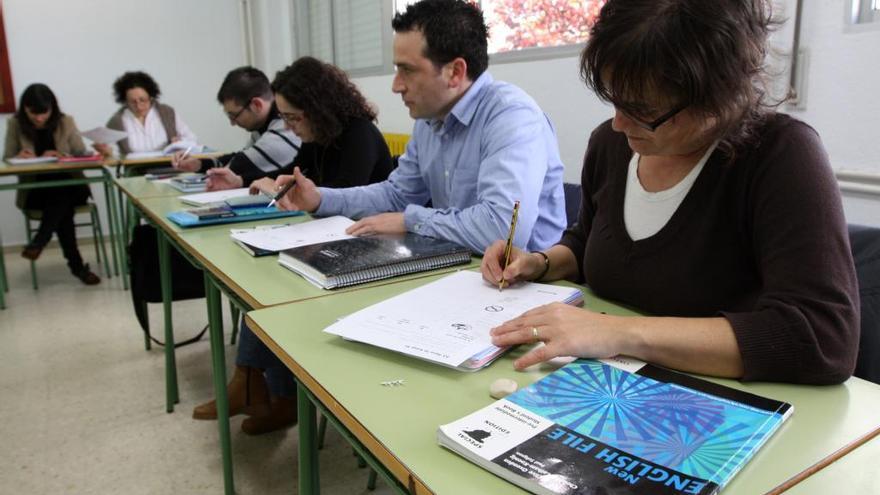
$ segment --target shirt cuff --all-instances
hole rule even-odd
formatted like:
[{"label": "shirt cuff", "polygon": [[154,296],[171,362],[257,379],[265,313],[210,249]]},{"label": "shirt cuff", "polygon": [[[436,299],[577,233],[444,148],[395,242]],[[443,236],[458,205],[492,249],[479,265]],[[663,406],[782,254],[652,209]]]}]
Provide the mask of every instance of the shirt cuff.
[{"label": "shirt cuff", "polygon": [[318,190],[320,193],[321,201],[314,214],[318,216],[330,216],[339,214],[343,211],[344,199],[340,191],[333,188],[329,188],[319,187]]},{"label": "shirt cuff", "polygon": [[424,233],[427,229],[427,222],[432,215],[434,210],[426,207],[412,204],[406,206],[404,213],[405,226],[407,231],[419,234],[428,235]]}]

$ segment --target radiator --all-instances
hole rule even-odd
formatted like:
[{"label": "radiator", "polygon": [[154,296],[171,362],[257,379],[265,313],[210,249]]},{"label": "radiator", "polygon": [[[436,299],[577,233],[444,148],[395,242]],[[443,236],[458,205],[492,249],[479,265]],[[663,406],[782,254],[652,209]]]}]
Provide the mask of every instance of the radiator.
[{"label": "radiator", "polygon": [[837,169],[835,173],[841,192],[850,192],[874,196],[880,198],[880,173],[857,170]]}]

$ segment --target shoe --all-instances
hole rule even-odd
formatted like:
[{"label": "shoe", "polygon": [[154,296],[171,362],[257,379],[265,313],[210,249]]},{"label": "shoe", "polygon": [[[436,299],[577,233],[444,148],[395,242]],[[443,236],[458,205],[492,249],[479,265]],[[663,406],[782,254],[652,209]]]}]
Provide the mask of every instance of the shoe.
[{"label": "shoe", "polygon": [[75,277],[79,278],[84,284],[89,285],[96,285],[100,283],[100,279],[97,275],[90,271],[89,265],[85,265],[80,269],[73,273]]},{"label": "shoe", "polygon": [[33,261],[37,260],[40,256],[43,249],[44,248],[32,245],[27,245],[21,253],[22,257]]},{"label": "shoe", "polygon": [[[234,374],[227,387],[227,398],[229,402],[229,416],[231,417],[242,413],[250,415],[264,415],[270,413],[269,400],[269,390],[262,370],[245,366],[236,366]],[[193,410],[192,418],[199,420],[217,420],[216,402],[213,400],[197,406]]]},{"label": "shoe", "polygon": [[268,414],[259,416],[255,415],[247,418],[242,422],[241,427],[242,431],[249,435],[258,435],[286,428],[298,423],[296,397],[282,397],[274,400],[271,404],[271,409]]}]

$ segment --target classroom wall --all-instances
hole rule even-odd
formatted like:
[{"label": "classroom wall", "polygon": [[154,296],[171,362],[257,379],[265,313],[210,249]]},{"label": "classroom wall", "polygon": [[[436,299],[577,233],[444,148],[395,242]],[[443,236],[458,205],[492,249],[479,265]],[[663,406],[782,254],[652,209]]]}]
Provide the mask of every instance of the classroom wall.
[{"label": "classroom wall", "polygon": [[[783,107],[782,111],[790,113],[812,125],[820,133],[829,153],[833,167],[865,170],[880,174],[880,99],[878,93],[880,79],[880,27],[853,30],[844,25],[844,0],[805,1],[801,46],[809,53],[804,109]],[[611,109],[598,101],[579,81],[577,56],[558,59],[491,65],[490,70],[495,78],[511,82],[526,90],[542,107],[556,126],[562,159],[566,167],[565,180],[579,182],[582,157],[590,131],[598,124],[613,115]],[[412,122],[398,96],[390,93],[391,75],[357,78],[356,82],[368,98],[379,107],[380,128],[392,132],[411,132]],[[880,226],[880,197],[845,193],[844,202],[848,221]],[[775,46],[784,48],[790,46],[791,27],[785,26],[774,39]],[[784,12],[791,17],[793,11],[789,5],[783,5]]]},{"label": "classroom wall", "polygon": [[[216,149],[236,149],[246,141],[246,132],[230,126],[214,96],[227,71],[245,62],[238,2],[230,0],[151,0],[147,2],[132,0],[5,0],[2,4],[16,100],[28,84],[39,81],[48,84],[58,96],[62,110],[75,117],[79,129],[86,130],[103,124],[118,107],[112,96],[112,81],[127,70],[146,70],[158,81],[162,92],[161,100],[173,106],[196,134],[201,142]],[[14,206],[14,191],[2,191],[0,195],[0,225],[5,246],[23,244],[25,239],[22,216]],[[103,189],[93,184],[93,193],[103,211]],[[5,135],[7,114],[0,117],[0,135]]]}]

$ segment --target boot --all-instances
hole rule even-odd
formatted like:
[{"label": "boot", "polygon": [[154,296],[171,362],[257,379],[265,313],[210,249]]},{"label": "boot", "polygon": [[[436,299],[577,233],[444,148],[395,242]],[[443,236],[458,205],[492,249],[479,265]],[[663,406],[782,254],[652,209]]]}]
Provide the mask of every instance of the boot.
[{"label": "boot", "polygon": [[249,435],[258,435],[289,427],[297,423],[297,406],[295,397],[281,397],[273,400],[271,404],[271,409],[267,415],[254,415],[245,419],[241,424],[241,428],[243,432]]},{"label": "boot", "polygon": [[[262,370],[245,366],[236,366],[233,377],[227,386],[227,396],[229,403],[229,416],[231,417],[242,413],[250,415],[265,415],[269,413],[269,392]],[[217,420],[216,402],[213,400],[197,406],[193,409],[193,418],[199,420]]]}]

